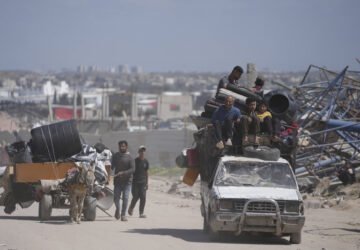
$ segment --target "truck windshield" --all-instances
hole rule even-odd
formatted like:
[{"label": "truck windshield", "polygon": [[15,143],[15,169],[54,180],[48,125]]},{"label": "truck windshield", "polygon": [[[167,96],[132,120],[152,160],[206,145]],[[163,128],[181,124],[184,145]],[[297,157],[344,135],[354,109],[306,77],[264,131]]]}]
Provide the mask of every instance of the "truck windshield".
[{"label": "truck windshield", "polygon": [[271,162],[242,162],[230,161],[223,163],[221,162],[219,166],[219,171],[217,174],[215,184],[219,186],[244,186],[267,187],[296,188],[296,183],[293,174],[290,169],[289,165],[285,163]]}]

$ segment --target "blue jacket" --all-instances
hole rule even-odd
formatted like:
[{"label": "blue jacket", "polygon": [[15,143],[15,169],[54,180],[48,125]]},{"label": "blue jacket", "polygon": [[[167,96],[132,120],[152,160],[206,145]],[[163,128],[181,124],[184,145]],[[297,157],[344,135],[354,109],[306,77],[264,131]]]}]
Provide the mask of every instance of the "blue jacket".
[{"label": "blue jacket", "polygon": [[241,113],[239,109],[233,106],[232,107],[228,112],[225,108],[225,105],[221,105],[220,107],[216,109],[216,110],[213,114],[211,119],[211,123],[216,123],[214,122],[218,120],[222,125],[224,121],[224,120],[228,118],[234,121],[241,118]]}]

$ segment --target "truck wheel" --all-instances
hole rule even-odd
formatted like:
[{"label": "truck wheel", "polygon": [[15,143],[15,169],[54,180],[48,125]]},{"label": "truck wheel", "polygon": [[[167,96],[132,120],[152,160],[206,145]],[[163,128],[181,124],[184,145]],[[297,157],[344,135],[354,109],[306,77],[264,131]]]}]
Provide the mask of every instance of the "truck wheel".
[{"label": "truck wheel", "polygon": [[276,161],[280,158],[280,153],[279,149],[275,148],[271,148],[266,146],[260,146],[256,147],[250,146],[248,146],[244,148],[244,156],[247,157],[258,158],[263,160]]},{"label": "truck wheel", "polygon": [[291,233],[290,236],[290,243],[293,244],[300,244],[301,242],[301,232],[296,232],[298,233]]},{"label": "truck wheel", "polygon": [[210,226],[209,227],[209,238],[211,241],[215,241],[216,242],[221,240],[221,236],[220,232],[215,231],[214,232]]},{"label": "truck wheel", "polygon": [[87,196],[84,201],[84,209],[83,214],[84,212],[84,218],[89,221],[94,221],[96,217],[96,208],[97,202],[96,198],[89,196]]},{"label": "truck wheel", "polygon": [[[208,231],[209,239],[212,241],[217,241],[221,240],[221,237],[220,232],[216,231],[214,231],[211,227],[207,221]],[[209,216],[211,216],[211,213],[209,208]],[[211,220],[209,217],[209,221]]]},{"label": "truck wheel", "polygon": [[49,194],[44,194],[41,200],[40,199],[39,208],[39,216],[40,220],[44,220],[42,221],[48,220],[50,219],[52,210],[52,196]]},{"label": "truck wheel", "polygon": [[208,223],[206,219],[206,215],[204,215],[203,220],[203,232],[206,234],[210,233],[209,232],[209,227]]}]

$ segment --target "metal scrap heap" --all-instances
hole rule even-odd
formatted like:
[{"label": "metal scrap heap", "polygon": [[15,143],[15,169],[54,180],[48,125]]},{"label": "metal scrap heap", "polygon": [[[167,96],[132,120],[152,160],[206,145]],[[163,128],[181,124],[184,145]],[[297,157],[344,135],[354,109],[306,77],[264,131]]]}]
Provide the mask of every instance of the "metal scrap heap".
[{"label": "metal scrap heap", "polygon": [[299,131],[298,136],[299,144],[296,156],[296,174],[301,175],[311,174],[319,177],[328,176],[334,174],[334,166],[343,166],[348,164],[353,168],[359,165],[360,141],[360,71],[350,71],[347,66],[339,73],[320,67],[310,64],[302,80],[291,92],[296,99],[298,107],[298,113],[296,121],[298,123]]}]

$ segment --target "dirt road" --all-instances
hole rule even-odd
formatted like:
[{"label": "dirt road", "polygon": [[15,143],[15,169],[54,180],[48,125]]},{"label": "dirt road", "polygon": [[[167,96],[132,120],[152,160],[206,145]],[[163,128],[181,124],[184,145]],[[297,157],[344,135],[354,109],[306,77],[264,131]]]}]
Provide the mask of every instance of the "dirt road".
[{"label": "dirt road", "polygon": [[[217,249],[338,249],[360,249],[360,203],[358,199],[349,203],[343,207],[320,209],[307,209],[305,226],[303,230],[302,241],[301,245],[289,245],[287,236],[283,238],[271,237],[263,237],[237,238],[229,237],[220,242],[211,242],[202,231],[202,218],[200,212],[200,201],[197,194],[193,199],[184,198],[182,194],[167,194],[172,183],[161,180],[151,179],[146,209],[147,219],[140,219],[137,212],[126,222],[117,221],[97,209],[97,220],[93,222],[84,221],[80,224],[68,224],[68,210],[53,210],[53,217],[50,221],[40,222],[37,216],[38,204],[34,203],[30,208],[24,209],[19,208],[11,215],[6,215],[1,207],[0,214],[0,250],[7,249],[101,249]],[[109,211],[113,216],[114,206]]]}]

